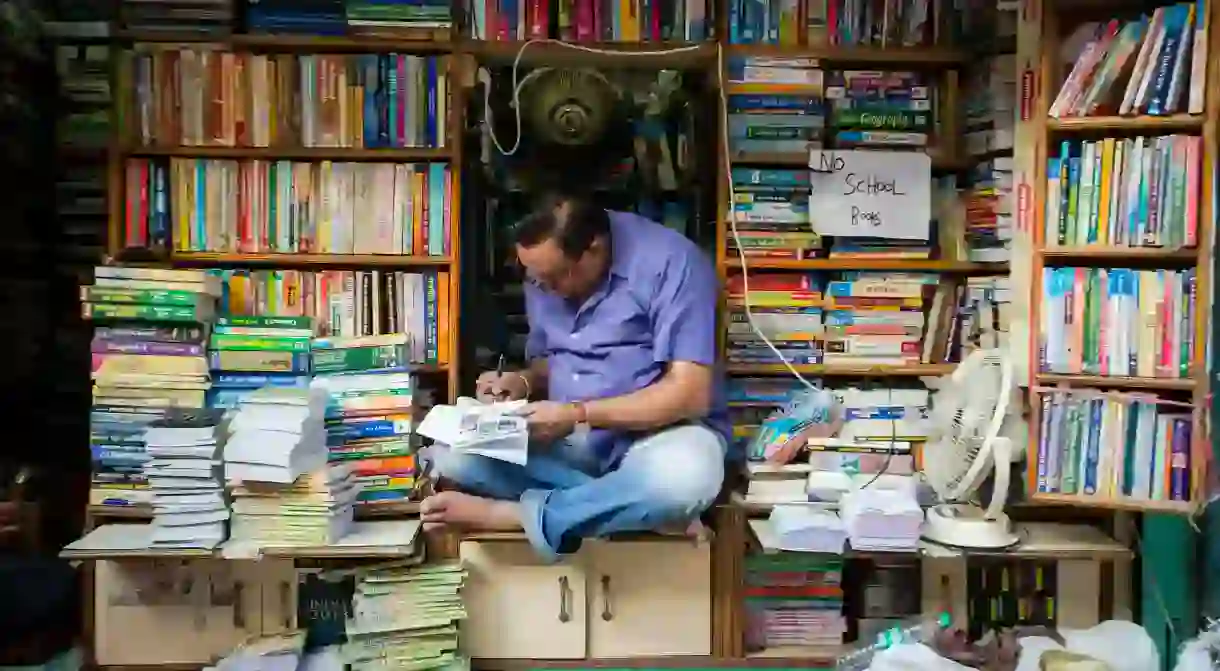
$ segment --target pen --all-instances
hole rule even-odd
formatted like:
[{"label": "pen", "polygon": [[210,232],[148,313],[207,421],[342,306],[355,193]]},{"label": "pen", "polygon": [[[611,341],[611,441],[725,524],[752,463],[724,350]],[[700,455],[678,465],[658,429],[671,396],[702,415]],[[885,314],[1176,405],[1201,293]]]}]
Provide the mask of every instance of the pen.
[{"label": "pen", "polygon": [[[500,353],[496,368],[496,384],[499,385],[504,371],[505,359],[504,355]],[[497,399],[502,398],[506,395],[501,391],[496,394]]]}]

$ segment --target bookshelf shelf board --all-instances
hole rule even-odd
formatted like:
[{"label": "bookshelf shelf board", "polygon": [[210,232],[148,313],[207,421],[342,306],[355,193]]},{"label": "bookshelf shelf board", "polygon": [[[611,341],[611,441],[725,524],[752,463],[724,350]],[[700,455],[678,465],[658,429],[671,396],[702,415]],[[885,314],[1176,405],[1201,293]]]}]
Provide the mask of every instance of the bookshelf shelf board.
[{"label": "bookshelf shelf board", "polygon": [[1193,131],[1202,130],[1204,117],[1200,115],[1178,114],[1180,115],[1123,117],[1115,116],[1078,117],[1051,118],[1046,121],[1048,130],[1054,132],[1080,131],[1099,132],[1105,131],[1150,132]]},{"label": "bookshelf shelf board", "polygon": [[1151,512],[1181,514],[1192,514],[1195,510],[1195,506],[1192,502],[1157,500],[1146,500],[1127,498],[1109,498],[1085,495],[1046,493],[1034,493],[1029,496],[1029,502],[1037,504],[1060,505],[1140,512]]},{"label": "bookshelf shelf board", "polygon": [[[866,270],[889,271],[965,273],[1008,273],[1008,264],[984,264],[961,261],[914,259],[768,259],[747,259],[746,264],[750,270],[786,270],[831,271]],[[739,258],[731,258],[726,261],[729,268],[740,269],[742,264]]]},{"label": "bookshelf shelf board", "polygon": [[1047,385],[1067,384],[1090,387],[1159,390],[1192,390],[1195,386],[1195,380],[1190,378],[1153,378],[1056,374],[1038,373],[1035,380],[1040,384]]},{"label": "bookshelf shelf board", "polygon": [[747,659],[764,659],[769,661],[782,660],[789,660],[795,666],[804,666],[816,661],[822,661],[832,665],[836,662],[840,655],[850,650],[850,646],[840,646],[792,645],[790,646],[775,646],[756,651],[746,653]]},{"label": "bookshelf shelf board", "polygon": [[393,36],[381,35],[322,36],[316,35],[264,34],[248,34],[210,35],[190,33],[123,31],[117,34],[117,40],[136,43],[169,44],[216,44],[238,49],[277,51],[339,52],[418,52],[442,53],[452,51],[448,29],[428,29],[414,31]]},{"label": "bookshelf shelf board", "polygon": [[[699,43],[681,42],[603,43],[567,43],[556,40],[536,41],[496,41],[464,40],[458,50],[472,55],[481,62],[510,65],[517,61],[519,55],[521,64],[541,64],[557,66],[577,65],[611,67],[626,67],[646,69],[672,69],[677,70],[701,68],[711,64],[716,58],[717,48],[714,42]],[[521,53],[522,48],[528,43],[528,47]]]},{"label": "bookshelf shelf board", "polygon": [[201,266],[225,266],[345,268],[354,269],[365,267],[392,268],[447,267],[451,265],[451,259],[447,257],[392,255],[318,254],[276,254],[197,252],[173,252],[171,257],[174,265]]},{"label": "bookshelf shelf board", "polygon": [[[734,152],[729,156],[733,165],[746,167],[753,166],[804,167],[809,165],[809,153],[738,152]],[[945,157],[936,148],[930,148],[928,152],[932,160],[932,169],[937,170],[949,170],[956,171],[970,166],[969,162],[958,157]]]},{"label": "bookshelf shelf board", "polygon": [[926,67],[954,67],[963,65],[970,61],[970,57],[965,51],[947,47],[878,47],[856,46],[793,46],[761,45],[730,45],[726,48],[728,56],[750,57],[805,58],[817,59],[834,64],[864,64],[891,65],[906,69]]},{"label": "bookshelf shelf board", "polygon": [[417,162],[452,160],[452,150],[444,148],[361,148],[339,147],[294,147],[290,148],[268,147],[236,147],[180,146],[176,147],[138,147],[125,150],[129,156],[154,158],[160,157],[219,159],[246,159],[320,161],[326,160],[341,161]]},{"label": "bookshelf shelf board", "polygon": [[1090,261],[1103,262],[1110,264],[1115,262],[1148,263],[1177,266],[1184,265],[1194,265],[1198,259],[1198,250],[1194,248],[1168,249],[1136,247],[1047,247],[1041,253],[1046,265],[1061,265],[1076,264],[1087,265]]},{"label": "bookshelf shelf board", "polygon": [[[803,375],[816,376],[838,376],[842,377],[855,376],[875,377],[888,376],[910,376],[917,377],[930,376],[935,377],[951,374],[957,364],[918,364],[905,366],[884,366],[858,367],[815,365],[797,365],[793,366]],[[773,375],[790,374],[789,368],[781,364],[728,364],[728,373],[735,375]]]}]

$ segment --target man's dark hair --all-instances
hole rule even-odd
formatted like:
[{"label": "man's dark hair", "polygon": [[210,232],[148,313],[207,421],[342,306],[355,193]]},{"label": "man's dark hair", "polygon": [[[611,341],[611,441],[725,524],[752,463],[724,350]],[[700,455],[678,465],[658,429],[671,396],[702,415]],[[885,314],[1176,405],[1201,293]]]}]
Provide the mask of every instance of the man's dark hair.
[{"label": "man's dark hair", "polygon": [[607,211],[587,199],[568,195],[552,195],[544,198],[539,208],[516,224],[514,228],[514,242],[524,247],[532,247],[552,238],[568,258],[577,259],[586,251],[598,237],[610,237],[610,220]]}]

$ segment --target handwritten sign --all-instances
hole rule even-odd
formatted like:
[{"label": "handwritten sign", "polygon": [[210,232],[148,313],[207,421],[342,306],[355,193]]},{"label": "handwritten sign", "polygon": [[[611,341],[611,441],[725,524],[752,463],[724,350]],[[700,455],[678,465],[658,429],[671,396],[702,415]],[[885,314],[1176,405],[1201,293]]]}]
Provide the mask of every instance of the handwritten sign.
[{"label": "handwritten sign", "polygon": [[903,239],[928,239],[931,213],[931,160],[925,153],[910,151],[831,150],[814,149],[810,152],[811,188],[809,211],[814,230],[822,235]]}]

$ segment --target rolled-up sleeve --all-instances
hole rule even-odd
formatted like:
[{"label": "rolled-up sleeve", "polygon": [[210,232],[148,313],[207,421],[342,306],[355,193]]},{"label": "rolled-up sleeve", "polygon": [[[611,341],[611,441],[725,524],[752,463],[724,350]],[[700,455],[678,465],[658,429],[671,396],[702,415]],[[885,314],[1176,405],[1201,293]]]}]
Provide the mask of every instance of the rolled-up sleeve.
[{"label": "rolled-up sleeve", "polygon": [[526,313],[529,329],[526,344],[526,355],[527,361],[544,358],[548,356],[548,348],[545,331],[543,327],[540,290],[528,281],[523,283]]},{"label": "rolled-up sleeve", "polygon": [[653,295],[651,314],[653,329],[653,348],[655,361],[665,363],[683,361],[712,366],[716,361],[716,317],[718,290],[718,279],[710,261],[700,251],[676,255],[668,261],[659,278],[657,290]]}]

